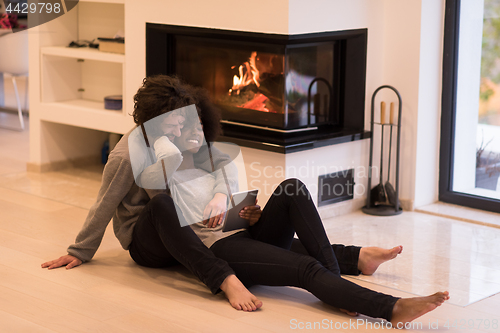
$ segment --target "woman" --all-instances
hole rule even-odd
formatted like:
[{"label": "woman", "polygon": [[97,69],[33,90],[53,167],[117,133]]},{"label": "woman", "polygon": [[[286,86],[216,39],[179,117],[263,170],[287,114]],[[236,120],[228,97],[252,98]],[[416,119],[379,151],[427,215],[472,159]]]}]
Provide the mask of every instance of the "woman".
[{"label": "woman", "polygon": [[[329,242],[317,211],[304,184],[296,179],[289,179],[280,184],[267,203],[259,219],[251,221],[251,227],[247,230],[237,230],[230,233],[223,233],[220,225],[211,229],[203,222],[204,203],[213,195],[211,191],[217,170],[212,173],[195,168],[193,155],[197,153],[203,142],[203,127],[198,119],[188,119],[179,137],[175,138],[174,143],[182,157],[181,162],[173,174],[169,175],[169,185],[175,202],[178,206],[180,219],[184,220],[217,257],[229,263],[239,279],[247,286],[257,284],[275,286],[292,286],[304,288],[326,303],[342,309],[349,314],[361,313],[372,317],[383,318],[395,324],[409,322],[440,305],[449,298],[447,291],[424,297],[402,299],[376,292],[359,286],[342,278],[339,273],[359,274],[358,260],[360,252],[358,247],[331,246]],[[392,257],[398,254],[403,248],[397,247],[389,251]],[[298,236],[300,241],[292,239],[295,232]],[[203,118],[203,110],[198,109],[201,118]],[[243,210],[240,216],[247,216]],[[338,261],[335,253],[339,254]],[[289,250],[293,246],[294,251]]]}]

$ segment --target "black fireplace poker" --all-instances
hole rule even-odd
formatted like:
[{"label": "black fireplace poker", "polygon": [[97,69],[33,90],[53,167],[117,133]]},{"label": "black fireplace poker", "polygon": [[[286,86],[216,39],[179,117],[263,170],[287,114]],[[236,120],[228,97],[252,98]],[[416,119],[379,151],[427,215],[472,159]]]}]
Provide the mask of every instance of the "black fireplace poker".
[{"label": "black fireplace poker", "polygon": [[[399,200],[399,182],[400,160],[401,119],[402,109],[402,99],[400,94],[397,89],[389,85],[383,85],[376,89],[372,96],[371,103],[371,130],[372,136],[370,139],[370,147],[369,168],[368,177],[367,200],[366,206],[362,207],[362,211],[367,214],[381,216],[389,216],[401,214],[402,210]],[[372,187],[373,159],[373,146],[374,126],[380,124],[382,136],[384,126],[390,126],[391,130],[391,143],[392,141],[392,129],[395,125],[397,128],[396,160],[395,185],[395,197],[389,202],[374,202],[371,191]],[[375,98],[378,92],[386,88],[391,89],[397,95],[398,101],[398,118],[397,125],[392,123],[392,121],[387,125],[382,118],[380,123],[375,123]],[[381,177],[377,186],[383,186],[383,181]],[[383,149],[383,136],[381,139],[381,149]],[[389,149],[389,157],[392,153],[392,146]],[[381,167],[381,173],[383,176],[382,164]],[[381,156],[381,160],[383,160],[383,156]]]}]

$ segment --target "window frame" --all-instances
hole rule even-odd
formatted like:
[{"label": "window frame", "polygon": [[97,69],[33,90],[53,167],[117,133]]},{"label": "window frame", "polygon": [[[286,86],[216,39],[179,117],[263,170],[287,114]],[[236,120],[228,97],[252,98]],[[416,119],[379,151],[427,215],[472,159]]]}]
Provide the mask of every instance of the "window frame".
[{"label": "window frame", "polygon": [[460,8],[461,0],[446,0],[445,13],[443,56],[442,97],[441,133],[440,156],[439,185],[439,200],[445,202],[488,211],[500,213],[500,200],[464,193],[453,191],[454,153],[456,114],[456,99],[458,70],[459,48]]}]

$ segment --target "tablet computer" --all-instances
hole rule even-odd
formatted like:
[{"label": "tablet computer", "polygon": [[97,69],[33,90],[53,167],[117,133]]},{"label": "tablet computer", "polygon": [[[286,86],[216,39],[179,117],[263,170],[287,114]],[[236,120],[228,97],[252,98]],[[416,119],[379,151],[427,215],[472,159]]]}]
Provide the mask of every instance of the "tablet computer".
[{"label": "tablet computer", "polygon": [[258,190],[253,190],[249,191],[246,191],[234,193],[231,197],[233,199],[229,202],[234,202],[235,206],[230,208],[226,213],[223,226],[223,232],[225,232],[249,227],[249,220],[244,219],[239,216],[239,212],[246,206],[254,206],[258,194]]}]

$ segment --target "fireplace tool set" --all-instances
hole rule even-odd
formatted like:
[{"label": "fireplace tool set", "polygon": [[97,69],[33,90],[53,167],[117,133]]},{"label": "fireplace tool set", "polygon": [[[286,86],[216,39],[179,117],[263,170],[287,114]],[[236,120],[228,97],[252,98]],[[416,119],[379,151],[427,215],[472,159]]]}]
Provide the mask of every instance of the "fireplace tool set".
[{"label": "fireplace tool set", "polygon": [[[387,85],[383,85],[375,90],[372,96],[371,103],[371,129],[372,137],[370,141],[369,174],[368,182],[367,201],[366,206],[362,208],[362,211],[370,215],[387,216],[396,215],[402,213],[399,200],[399,174],[401,123],[402,100],[400,94],[394,87]],[[381,101],[380,110],[380,122],[375,122],[375,98],[378,92],[385,88],[393,90],[397,96],[398,100],[397,124],[395,121],[395,116],[394,103],[390,103],[389,122],[386,122],[386,103]],[[375,169],[373,156],[374,150],[373,144],[374,142],[374,129],[375,125],[380,126],[381,132],[380,162],[378,170],[379,172],[379,184],[372,188],[372,176]],[[395,187],[391,184],[391,158],[393,154],[393,129],[395,126],[397,131],[396,144],[396,154]],[[385,184],[383,180],[385,176],[384,163],[384,133],[387,126],[390,132],[388,151],[387,178]]]}]

